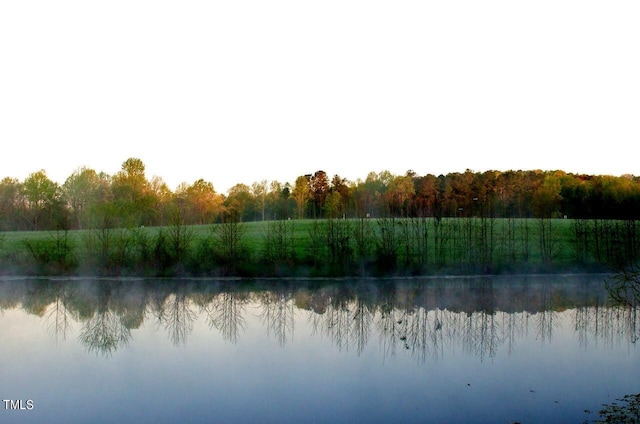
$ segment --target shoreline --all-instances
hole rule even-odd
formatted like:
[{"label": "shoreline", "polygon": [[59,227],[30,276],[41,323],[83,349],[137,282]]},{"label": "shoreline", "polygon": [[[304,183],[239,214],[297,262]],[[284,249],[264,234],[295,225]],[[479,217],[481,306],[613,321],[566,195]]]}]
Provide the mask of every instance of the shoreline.
[{"label": "shoreline", "polygon": [[131,275],[121,276],[99,275],[34,275],[0,274],[0,281],[5,282],[31,280],[54,281],[117,281],[128,282],[167,281],[179,281],[199,283],[204,282],[223,282],[227,283],[236,282],[325,282],[339,282],[343,281],[364,282],[389,281],[408,282],[422,280],[469,280],[515,278],[537,278],[559,277],[564,278],[587,277],[595,277],[600,276],[604,278],[617,275],[613,272],[551,272],[547,273],[539,273],[463,274],[395,276],[344,276],[340,277],[304,276],[284,276],[280,277],[268,276],[250,277],[228,276],[166,276],[162,277],[152,276],[135,276]]}]

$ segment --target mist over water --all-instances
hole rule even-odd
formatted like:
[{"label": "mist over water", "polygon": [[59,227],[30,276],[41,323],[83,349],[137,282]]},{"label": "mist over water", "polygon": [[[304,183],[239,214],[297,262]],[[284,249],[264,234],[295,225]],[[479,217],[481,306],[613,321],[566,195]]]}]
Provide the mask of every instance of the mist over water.
[{"label": "mist over water", "polygon": [[475,277],[359,280],[251,280],[35,279],[7,278],[0,280],[0,331],[4,339],[0,347],[0,395],[5,399],[33,400],[33,410],[0,410],[2,422],[80,422],[173,422],[188,419],[195,422],[299,422],[313,417],[316,422],[360,421],[365,422],[579,422],[596,418],[601,404],[638,391],[637,376],[640,369],[636,344],[640,331],[637,309],[610,305],[602,276]]}]

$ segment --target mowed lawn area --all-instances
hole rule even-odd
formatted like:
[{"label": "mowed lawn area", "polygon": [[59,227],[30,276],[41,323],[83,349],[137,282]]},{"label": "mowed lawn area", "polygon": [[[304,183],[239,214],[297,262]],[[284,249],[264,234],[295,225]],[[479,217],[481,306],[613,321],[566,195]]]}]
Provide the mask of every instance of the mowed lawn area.
[{"label": "mowed lawn area", "polygon": [[254,276],[304,275],[319,276],[389,274],[411,275],[520,272],[600,271],[638,257],[640,227],[636,221],[577,220],[567,219],[449,218],[399,218],[377,219],[356,219],[266,221],[188,226],[149,227],[37,232],[0,232],[0,263],[2,274],[140,275],[144,276],[199,275],[206,276],[229,275]]}]

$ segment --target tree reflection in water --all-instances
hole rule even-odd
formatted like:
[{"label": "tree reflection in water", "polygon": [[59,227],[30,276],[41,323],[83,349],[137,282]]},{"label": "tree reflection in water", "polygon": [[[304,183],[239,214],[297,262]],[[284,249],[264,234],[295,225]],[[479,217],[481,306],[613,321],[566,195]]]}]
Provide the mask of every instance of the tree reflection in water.
[{"label": "tree reflection in water", "polygon": [[607,279],[606,284],[609,295],[612,299],[618,303],[632,306],[636,306],[640,304],[640,261],[621,267],[611,278]]},{"label": "tree reflection in water", "polygon": [[355,350],[359,356],[368,343],[373,322],[373,311],[370,304],[370,292],[363,290],[357,290],[347,285],[340,285],[331,287],[324,287],[312,293],[306,292],[308,299],[306,306],[300,301],[297,307],[309,310],[308,321],[311,328],[311,336],[327,337],[339,351]]},{"label": "tree reflection in water", "polygon": [[25,312],[42,317],[51,335],[64,341],[73,331],[74,324],[79,324],[79,340],[87,350],[108,356],[132,343],[132,330],[140,327],[146,320],[155,321],[157,328],[165,332],[175,346],[186,344],[197,320],[203,319],[211,331],[219,332],[223,340],[234,344],[241,338],[248,325],[247,317],[256,308],[260,323],[278,345],[284,346],[293,340],[297,322],[308,321],[311,336],[327,337],[338,351],[353,351],[359,356],[369,346],[373,335],[377,335],[384,357],[391,358],[397,355],[409,355],[421,364],[430,358],[437,359],[457,350],[480,359],[492,358],[503,348],[509,355],[518,348],[518,342],[533,332],[540,343],[549,343],[558,329],[569,324],[582,346],[597,345],[614,346],[620,343],[634,344],[640,335],[639,315],[636,306],[610,304],[602,280],[541,282],[531,279],[523,281],[483,279],[466,279],[351,282],[296,282],[295,289],[286,284],[256,282],[249,286],[239,283],[226,287],[216,282],[165,282],[133,280],[42,280],[0,281],[0,304],[4,310],[22,307]]},{"label": "tree reflection in water", "polygon": [[70,290],[71,290],[70,286],[62,283],[53,284],[53,288],[56,292],[55,300],[49,305],[46,314],[47,328],[50,334],[54,336],[57,342],[60,337],[61,337],[63,341],[66,340],[67,333],[71,330],[73,320],[77,319],[77,316],[73,316],[72,312],[66,306],[71,296]]},{"label": "tree reflection in water", "polygon": [[114,286],[106,282],[101,281],[97,283],[96,298],[95,304],[96,308],[92,316],[84,322],[80,332],[79,339],[89,352],[101,353],[105,355],[111,355],[118,349],[127,346],[131,338],[131,333],[123,321],[123,311],[119,304],[121,297],[114,297]]},{"label": "tree reflection in water", "polygon": [[187,336],[192,332],[194,323],[197,317],[196,311],[192,308],[191,303],[185,292],[182,290],[169,296],[165,301],[160,316],[166,330],[172,343],[177,346],[181,344],[186,344]]},{"label": "tree reflection in water", "polygon": [[194,302],[200,307],[200,311],[206,315],[206,320],[210,329],[216,329],[222,334],[223,340],[235,344],[242,331],[243,333],[246,326],[245,313],[245,309],[247,302],[247,295],[233,291],[225,291],[218,294],[212,293],[198,293],[194,295]]},{"label": "tree reflection in water", "polygon": [[624,341],[634,344],[640,335],[638,308],[619,305],[608,307],[604,307],[600,305],[576,308],[573,320],[578,338],[582,347],[586,348],[593,344],[596,346],[613,347]]},{"label": "tree reflection in water", "polygon": [[280,346],[284,346],[288,341],[293,339],[294,329],[294,304],[292,300],[292,294],[289,290],[275,289],[258,293],[257,298],[260,305],[260,311],[259,316],[263,324],[266,328],[267,336],[274,335],[275,339]]},{"label": "tree reflection in water", "polygon": [[541,303],[541,309],[535,316],[536,320],[537,338],[543,342],[551,342],[553,336],[555,324],[554,323],[557,318],[557,314],[553,307],[553,300],[552,298],[553,294],[548,285],[543,285],[540,291]]}]

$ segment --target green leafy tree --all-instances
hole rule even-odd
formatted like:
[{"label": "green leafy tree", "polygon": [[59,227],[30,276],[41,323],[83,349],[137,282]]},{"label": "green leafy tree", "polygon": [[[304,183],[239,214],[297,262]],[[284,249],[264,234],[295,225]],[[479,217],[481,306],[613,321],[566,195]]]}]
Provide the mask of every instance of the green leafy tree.
[{"label": "green leafy tree", "polygon": [[84,168],[80,168],[67,178],[62,187],[63,196],[69,208],[77,228],[82,229],[90,226],[91,212],[92,207],[99,201],[103,190],[102,181],[99,175],[92,169]]},{"label": "green leafy tree", "polygon": [[199,225],[213,223],[223,211],[223,196],[216,192],[212,183],[199,178],[191,185],[184,183],[176,188],[175,201],[180,204],[184,212],[186,222]]},{"label": "green leafy tree", "polygon": [[343,212],[341,197],[339,192],[335,191],[330,192],[326,198],[324,206],[324,216],[328,218],[338,218],[342,216]]},{"label": "green leafy tree", "polygon": [[153,208],[155,201],[153,194],[150,189],[148,180],[145,175],[145,167],[142,161],[136,158],[129,158],[122,165],[122,169],[113,178],[112,189],[115,207],[119,214],[122,220],[121,225],[130,226],[150,225],[154,223],[155,210]]},{"label": "green leafy tree", "polygon": [[24,209],[25,205],[24,190],[23,184],[18,179],[7,177],[0,181],[0,230],[13,230],[22,229],[24,225]]},{"label": "green leafy tree", "polygon": [[269,210],[269,215],[270,219],[278,219],[278,220],[290,218],[293,214],[294,207],[293,204],[293,200],[291,197],[291,187],[289,183],[283,184],[277,181],[272,181],[269,186],[269,191],[267,195],[267,206]]},{"label": "green leafy tree", "polygon": [[261,213],[261,221],[265,221],[265,214],[266,210],[268,189],[267,180],[263,180],[259,182],[254,182],[251,187],[252,193],[256,201],[257,206],[256,211]]},{"label": "green leafy tree", "polygon": [[535,192],[533,198],[534,210],[537,217],[542,218],[549,218],[558,217],[560,214],[560,209],[562,198],[560,181],[556,175],[550,174],[545,177],[540,185]]},{"label": "green leafy tree", "polygon": [[254,204],[254,198],[248,185],[240,183],[235,185],[228,191],[228,195],[224,202],[227,217],[225,221],[229,220],[243,222],[251,212],[249,208]]},{"label": "green leafy tree", "polygon": [[380,173],[370,172],[366,177],[365,181],[357,180],[352,190],[354,199],[355,211],[356,216],[361,217],[373,217],[385,213],[384,205],[381,201],[386,190],[386,182],[390,181],[391,175],[387,170]]},{"label": "green leafy tree", "polygon": [[333,200],[335,204],[336,199],[337,201],[338,210],[336,211],[338,215],[342,215],[346,217],[348,212],[348,208],[351,201],[352,196],[352,192],[351,188],[347,179],[343,178],[336,174],[331,180],[330,195],[335,197],[336,192],[339,196]]},{"label": "green leafy tree", "polygon": [[297,177],[292,193],[292,197],[294,198],[296,205],[297,214],[299,219],[304,218],[304,213],[307,203],[312,196],[309,182],[311,175],[305,175]]},{"label": "green leafy tree", "polygon": [[405,176],[396,176],[391,180],[385,193],[384,200],[391,216],[408,216],[409,203],[415,194],[415,189],[412,176],[407,175]]},{"label": "green leafy tree", "polygon": [[174,195],[161,177],[154,176],[149,183],[149,188],[150,196],[154,202],[153,209],[156,211],[155,216],[155,223],[162,226],[166,225],[171,219],[171,205],[174,199]]},{"label": "green leafy tree", "polygon": [[53,225],[56,216],[56,212],[60,209],[58,204],[60,191],[59,193],[59,185],[47,177],[45,170],[40,170],[29,175],[25,180],[23,184],[25,197],[27,201],[27,212],[29,217],[29,221],[33,230],[39,230],[48,225]]}]

